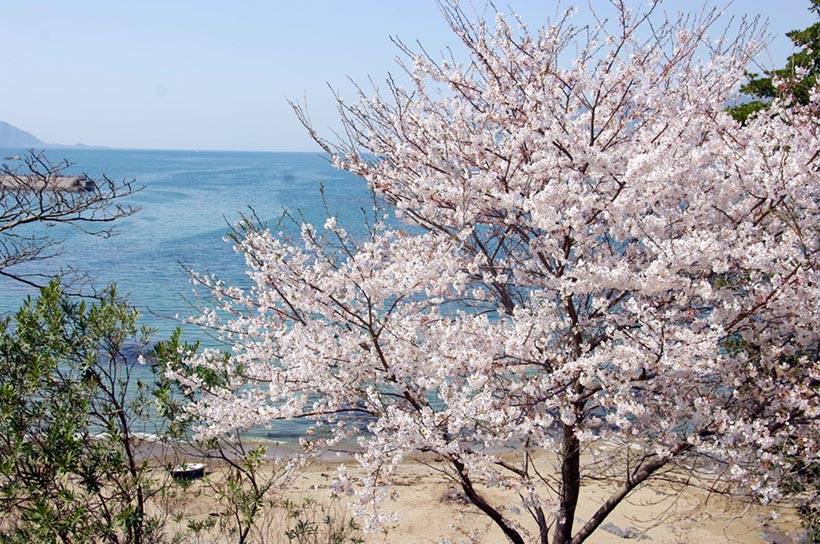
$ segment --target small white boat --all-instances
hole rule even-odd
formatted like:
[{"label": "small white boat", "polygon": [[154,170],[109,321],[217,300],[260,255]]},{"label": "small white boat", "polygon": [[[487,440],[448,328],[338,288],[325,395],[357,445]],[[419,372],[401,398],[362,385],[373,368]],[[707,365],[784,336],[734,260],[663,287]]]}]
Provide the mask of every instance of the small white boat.
[{"label": "small white boat", "polygon": [[188,479],[188,480],[200,478],[204,476],[205,463],[183,463],[185,464],[178,465],[172,468],[170,472],[172,477],[176,479]]}]

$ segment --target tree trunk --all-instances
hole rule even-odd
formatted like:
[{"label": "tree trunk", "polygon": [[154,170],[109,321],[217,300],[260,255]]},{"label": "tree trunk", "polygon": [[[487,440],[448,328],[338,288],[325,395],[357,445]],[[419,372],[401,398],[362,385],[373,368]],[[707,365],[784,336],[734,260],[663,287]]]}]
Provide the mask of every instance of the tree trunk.
[{"label": "tree trunk", "polygon": [[554,544],[569,544],[572,539],[572,531],[575,514],[580,491],[580,446],[572,425],[562,424],[563,432],[563,456],[561,471],[561,483],[559,501],[559,513],[554,534]]}]

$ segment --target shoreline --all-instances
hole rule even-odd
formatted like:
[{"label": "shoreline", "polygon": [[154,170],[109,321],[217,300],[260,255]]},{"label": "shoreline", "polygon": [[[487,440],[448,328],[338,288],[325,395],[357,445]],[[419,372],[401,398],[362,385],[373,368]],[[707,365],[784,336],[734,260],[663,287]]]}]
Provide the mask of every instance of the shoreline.
[{"label": "shoreline", "polygon": [[[588,542],[611,544],[633,541],[676,544],[686,542],[799,544],[803,532],[795,508],[789,503],[766,506],[745,503],[731,497],[693,486],[681,489],[672,482],[672,478],[660,478],[632,492],[599,527]],[[467,501],[459,486],[444,471],[445,466],[431,454],[413,453],[404,458],[397,468],[387,500],[382,505],[386,512],[399,517],[383,531],[363,534],[364,542],[405,544],[442,542],[471,544],[505,542],[502,532],[485,515]],[[308,497],[322,504],[332,504],[336,499],[346,516],[351,513],[350,496],[334,497],[334,480],[343,465],[349,475],[362,474],[353,457],[330,459],[323,457],[314,460],[288,480],[276,481],[272,498],[299,502]],[[208,486],[226,481],[227,463],[211,459],[206,461],[207,479],[192,480],[185,489],[183,513],[186,520],[201,521],[212,517],[216,503],[207,494]],[[532,534],[537,534],[525,502],[515,492],[501,488],[476,485],[480,492],[491,500],[509,520]],[[584,481],[576,515],[576,532],[612,492],[613,485],[589,479]],[[269,457],[259,469],[260,478],[276,478],[278,467]],[[544,451],[536,460],[547,468],[556,460]],[[269,519],[264,523],[268,530],[278,526]],[[265,516],[272,518],[283,515],[270,510]]]}]

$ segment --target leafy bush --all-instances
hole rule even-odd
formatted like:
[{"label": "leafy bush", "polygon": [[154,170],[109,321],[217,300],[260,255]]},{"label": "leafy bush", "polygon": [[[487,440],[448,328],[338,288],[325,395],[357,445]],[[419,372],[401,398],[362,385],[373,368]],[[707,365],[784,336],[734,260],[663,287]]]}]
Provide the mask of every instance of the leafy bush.
[{"label": "leafy bush", "polygon": [[118,298],[115,288],[109,288],[96,305],[68,298],[55,280],[35,299],[29,299],[15,315],[0,322],[0,515],[0,542],[151,542],[158,525],[146,512],[146,502],[157,485],[146,460],[152,447],[138,431],[146,431],[152,423],[148,401],[148,385],[132,378],[134,357],[146,344],[149,331],[136,325],[138,313]]}]

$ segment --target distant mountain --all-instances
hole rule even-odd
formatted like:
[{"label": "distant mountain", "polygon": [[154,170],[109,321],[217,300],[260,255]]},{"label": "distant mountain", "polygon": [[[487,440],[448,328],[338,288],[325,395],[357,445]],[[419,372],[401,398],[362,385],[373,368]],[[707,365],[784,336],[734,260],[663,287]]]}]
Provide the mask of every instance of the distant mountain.
[{"label": "distant mountain", "polygon": [[0,121],[0,149],[7,148],[81,148],[106,149],[106,146],[93,146],[80,143],[73,145],[68,145],[48,143],[41,140],[32,134],[7,123],[8,122]]},{"label": "distant mountain", "polygon": [[13,126],[3,121],[0,121],[0,148],[27,148],[31,147],[38,148],[49,147],[47,144],[30,133]]}]

